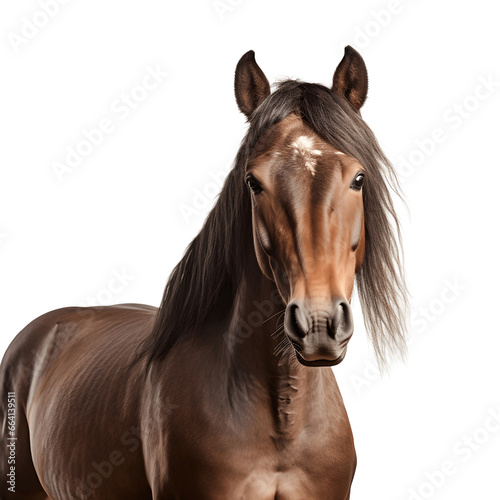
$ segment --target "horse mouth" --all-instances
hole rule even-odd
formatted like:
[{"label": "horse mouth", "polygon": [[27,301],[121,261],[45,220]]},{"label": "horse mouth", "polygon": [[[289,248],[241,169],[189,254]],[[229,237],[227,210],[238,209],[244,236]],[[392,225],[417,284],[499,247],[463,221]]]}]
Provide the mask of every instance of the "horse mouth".
[{"label": "horse mouth", "polygon": [[318,359],[310,361],[306,360],[300,354],[297,349],[294,349],[298,361],[303,365],[309,367],[318,367],[333,366],[337,365],[342,362],[344,358],[346,353],[346,349],[342,352],[340,356],[332,360],[328,359]]}]

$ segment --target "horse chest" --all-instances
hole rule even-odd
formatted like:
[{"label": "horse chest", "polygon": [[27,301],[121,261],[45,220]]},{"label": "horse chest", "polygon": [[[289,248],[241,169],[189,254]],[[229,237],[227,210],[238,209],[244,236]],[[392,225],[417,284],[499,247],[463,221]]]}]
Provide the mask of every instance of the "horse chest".
[{"label": "horse chest", "polygon": [[241,500],[331,500],[346,500],[355,468],[355,456],[350,427],[342,415],[337,414],[320,422],[312,420],[296,411],[293,401],[284,396],[274,410],[265,412],[248,407],[242,418],[241,409],[235,410],[238,414],[225,419],[214,417],[213,411],[191,420],[192,425],[189,433],[181,433],[179,429],[174,429],[170,437],[169,468],[168,480],[176,500],[195,498],[202,500],[222,499]]}]

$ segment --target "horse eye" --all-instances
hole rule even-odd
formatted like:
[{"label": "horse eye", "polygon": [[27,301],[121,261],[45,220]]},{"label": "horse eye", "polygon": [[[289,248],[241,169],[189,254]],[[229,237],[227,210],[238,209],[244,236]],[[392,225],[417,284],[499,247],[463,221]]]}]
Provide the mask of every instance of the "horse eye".
[{"label": "horse eye", "polygon": [[250,189],[254,194],[260,194],[263,190],[263,189],[260,183],[251,175],[250,175],[246,178],[246,182]]},{"label": "horse eye", "polygon": [[350,187],[355,190],[358,191],[363,187],[365,179],[365,177],[364,173],[358,173],[352,182],[351,186]]}]

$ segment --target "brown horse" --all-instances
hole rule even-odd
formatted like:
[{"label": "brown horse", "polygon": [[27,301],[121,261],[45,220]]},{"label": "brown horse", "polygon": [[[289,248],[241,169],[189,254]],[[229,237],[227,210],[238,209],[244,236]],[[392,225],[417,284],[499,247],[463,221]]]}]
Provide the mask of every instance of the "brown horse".
[{"label": "brown horse", "polygon": [[21,500],[49,499],[154,500],[348,500],[356,463],[352,432],[331,366],[341,363],[354,328],[350,304],[355,279],[368,330],[380,361],[404,347],[405,286],[398,254],[398,227],[388,187],[395,185],[393,170],[359,113],[367,94],[367,73],[362,57],[349,46],[334,75],[332,88],[293,80],[280,82],[273,93],[251,50],[241,58],[236,68],[235,88],[238,107],[249,119],[249,129],[215,206],[170,277],[160,308],[138,305],[62,309],[45,314],[28,325],[10,344],[0,369],[2,446],[0,450],[1,498]]}]

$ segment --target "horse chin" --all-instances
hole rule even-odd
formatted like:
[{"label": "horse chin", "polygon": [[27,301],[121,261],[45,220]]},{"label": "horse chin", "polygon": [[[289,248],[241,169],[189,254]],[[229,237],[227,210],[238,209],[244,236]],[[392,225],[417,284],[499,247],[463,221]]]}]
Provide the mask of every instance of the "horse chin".
[{"label": "horse chin", "polygon": [[295,352],[297,359],[302,365],[309,367],[320,367],[333,366],[337,365],[342,362],[344,358],[346,353],[346,349],[344,349],[342,353],[337,358],[333,359],[323,359],[307,360],[303,358],[296,349]]}]

